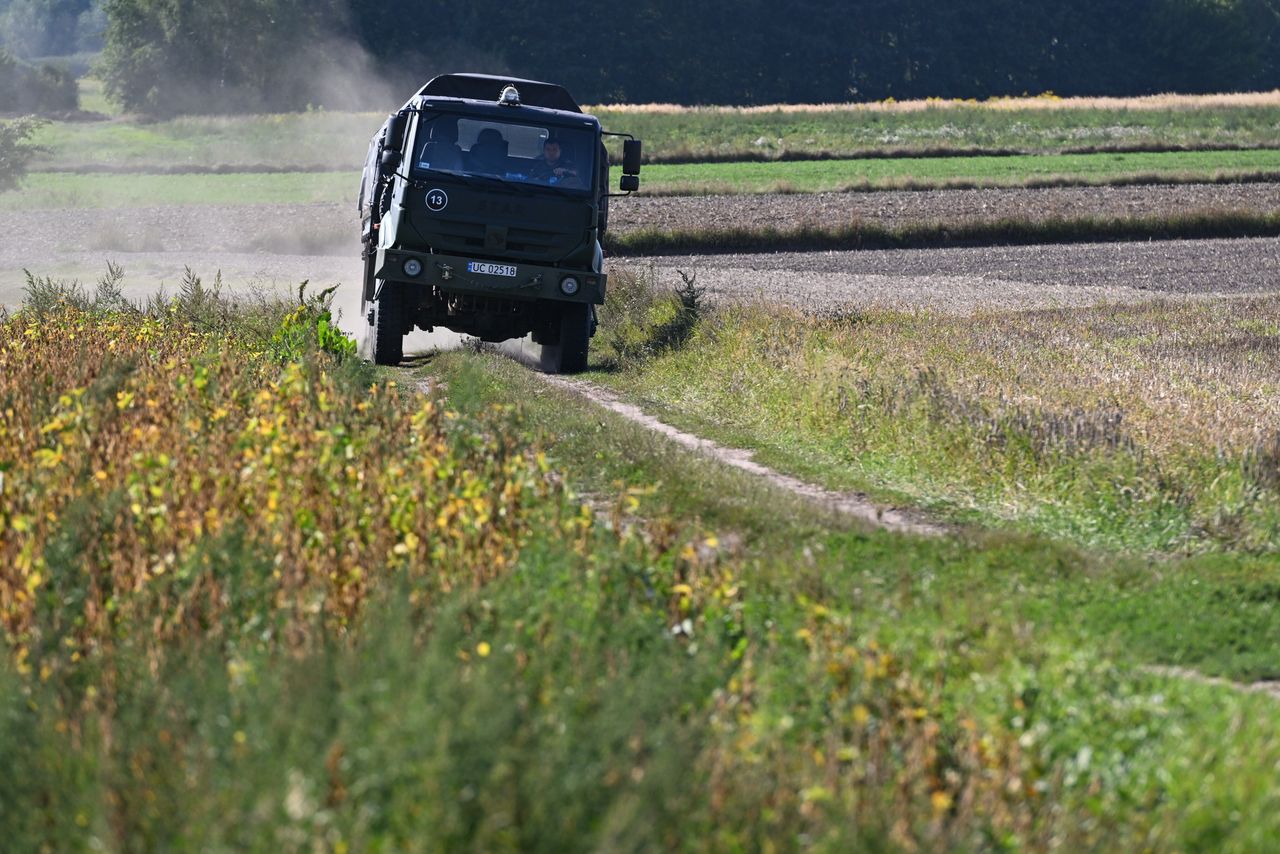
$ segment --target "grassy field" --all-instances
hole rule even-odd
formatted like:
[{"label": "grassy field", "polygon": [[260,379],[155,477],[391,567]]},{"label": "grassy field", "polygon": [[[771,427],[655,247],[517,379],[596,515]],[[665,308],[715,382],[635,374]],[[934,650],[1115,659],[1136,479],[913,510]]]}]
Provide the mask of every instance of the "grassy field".
[{"label": "grassy field", "polygon": [[[1248,96],[1120,101],[1065,101],[1050,98],[1004,101],[987,104],[944,102],[738,109],[637,107],[599,108],[597,114],[608,129],[633,133],[645,141],[647,156],[653,161],[770,159],[797,156],[1014,150],[1034,152],[1274,146],[1280,134],[1280,96],[1268,93]],[[190,117],[157,122],[117,116],[107,122],[56,122],[42,130],[37,141],[49,151],[34,167],[66,169],[109,166],[151,170],[266,165],[288,168],[355,169],[362,162],[368,140],[395,104],[371,105],[368,113],[317,112],[241,117]],[[85,109],[105,111],[100,85],[87,80],[81,93]]]},{"label": "grassy field", "polygon": [[1273,699],[1151,673],[1145,664],[1181,664],[1243,680],[1270,673],[1276,630],[1268,562],[1223,556],[1174,561],[1107,557],[1029,538],[977,534],[924,540],[862,531],[556,395],[517,365],[460,352],[427,365],[438,390],[431,400],[359,365],[329,326],[323,301],[232,308],[191,280],[175,300],[136,308],[120,304],[109,276],[95,301],[34,280],[26,310],[0,323],[0,606],[6,651],[0,665],[0,832],[14,849],[237,848],[399,849],[432,846],[482,849],[1121,848],[1257,850],[1280,833],[1274,777],[1280,746]]},{"label": "grassy field", "polygon": [[[675,422],[735,445],[755,448],[766,461],[832,487],[864,489],[962,519],[985,519],[1106,548],[1171,552],[1219,549],[1274,552],[1280,544],[1280,452],[1277,448],[1280,300],[1272,297],[1028,312],[994,312],[968,317],[871,311],[823,320],[766,307],[730,308],[690,325],[672,294],[653,296],[645,279],[615,275],[600,356],[623,370],[600,374],[599,379],[647,402]],[[688,324],[672,348],[672,323]]]},{"label": "grassy field", "polygon": [[53,173],[35,173],[27,176],[19,190],[0,195],[0,209],[19,210],[72,208],[125,208],[161,205],[212,205],[301,204],[317,202],[350,202],[353,212],[360,179],[359,171],[346,172],[306,173],[301,172],[264,174],[250,173],[175,175],[120,175]]},{"label": "grassy field", "polygon": [[653,165],[646,168],[641,185],[646,193],[659,194],[802,192],[911,188],[1087,185],[1111,183],[1202,180],[1265,175],[1272,179],[1280,175],[1280,150],[1215,152],[1109,153],[1103,154],[872,159],[768,163],[724,163]]},{"label": "grassy field", "polygon": [[[775,163],[657,164],[646,167],[643,177],[644,194],[679,195],[964,187],[1092,185],[1198,181],[1273,180],[1280,178],[1280,150],[983,157],[871,159]],[[320,172],[137,175],[36,172],[28,176],[19,190],[0,194],[0,210],[79,207],[132,207],[162,204],[286,204],[353,201],[359,181],[358,171]]]},{"label": "grassy field", "polygon": [[320,112],[236,117],[198,116],[159,121],[122,117],[96,122],[52,122],[40,130],[32,140],[47,151],[33,163],[33,169],[54,168],[74,170],[97,166],[161,170],[265,165],[298,169],[321,167],[345,170],[360,169],[371,135],[378,130],[385,115],[380,113],[340,113]]}]

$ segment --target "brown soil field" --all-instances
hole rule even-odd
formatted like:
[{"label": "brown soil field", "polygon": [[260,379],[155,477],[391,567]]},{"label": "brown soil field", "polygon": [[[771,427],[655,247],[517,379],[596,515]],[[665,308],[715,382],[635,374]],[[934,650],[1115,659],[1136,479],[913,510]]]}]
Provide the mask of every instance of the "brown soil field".
[{"label": "brown soil field", "polygon": [[[866,222],[892,227],[925,222],[963,222],[1010,219],[1033,221],[1046,218],[1153,216],[1183,214],[1195,211],[1243,211],[1263,213],[1280,210],[1280,183],[1029,189],[1001,189],[669,197],[633,197],[612,202],[609,229],[620,233],[645,228],[676,230],[715,227],[778,227]],[[352,204],[325,203],[300,205],[206,206],[163,206],[123,209],[55,209],[0,213],[0,232],[7,236],[0,250],[0,268],[32,266],[70,252],[261,252],[284,255],[348,255],[359,250],[356,219]]]},{"label": "brown soil field", "polygon": [[1172,215],[1197,210],[1236,210],[1259,212],[1280,210],[1280,184],[1207,184],[1029,189],[992,189],[755,195],[716,195],[697,197],[636,197],[618,202],[611,209],[610,227],[620,230],[647,227],[678,229],[714,226],[753,226],[828,225],[864,221],[892,227],[922,222],[1023,219],[1031,221],[1056,217],[1111,217]]}]

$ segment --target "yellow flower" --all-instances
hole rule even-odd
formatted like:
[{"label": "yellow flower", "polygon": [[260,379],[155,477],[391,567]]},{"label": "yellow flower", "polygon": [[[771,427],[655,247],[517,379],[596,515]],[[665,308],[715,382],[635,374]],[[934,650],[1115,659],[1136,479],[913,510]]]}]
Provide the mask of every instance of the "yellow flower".
[{"label": "yellow flower", "polygon": [[948,794],[942,791],[935,791],[931,797],[931,803],[933,808],[936,813],[942,813],[947,811],[952,806],[952,799]]},{"label": "yellow flower", "polygon": [[476,650],[477,654],[482,658],[488,657],[491,652],[491,647],[489,643],[485,641],[482,641],[477,644]]}]

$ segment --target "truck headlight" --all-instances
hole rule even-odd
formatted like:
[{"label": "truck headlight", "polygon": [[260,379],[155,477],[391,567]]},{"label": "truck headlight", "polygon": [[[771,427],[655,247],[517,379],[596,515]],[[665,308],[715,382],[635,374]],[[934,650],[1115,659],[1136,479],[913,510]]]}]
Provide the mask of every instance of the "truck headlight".
[{"label": "truck headlight", "polygon": [[417,277],[422,271],[422,264],[417,258],[410,258],[404,262],[402,269],[406,276],[411,277]]},{"label": "truck headlight", "polygon": [[580,285],[579,281],[574,276],[567,276],[560,282],[560,288],[565,295],[572,295],[578,292]]}]

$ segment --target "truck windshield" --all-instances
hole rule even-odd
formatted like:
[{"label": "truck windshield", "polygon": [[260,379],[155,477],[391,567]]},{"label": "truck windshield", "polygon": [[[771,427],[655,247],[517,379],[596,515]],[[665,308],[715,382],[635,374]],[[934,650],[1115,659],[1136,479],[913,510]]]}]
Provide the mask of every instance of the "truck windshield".
[{"label": "truck windshield", "polygon": [[597,142],[590,130],[443,113],[422,113],[413,168],[418,172],[440,172],[498,178],[507,181],[587,193],[591,187]]}]

